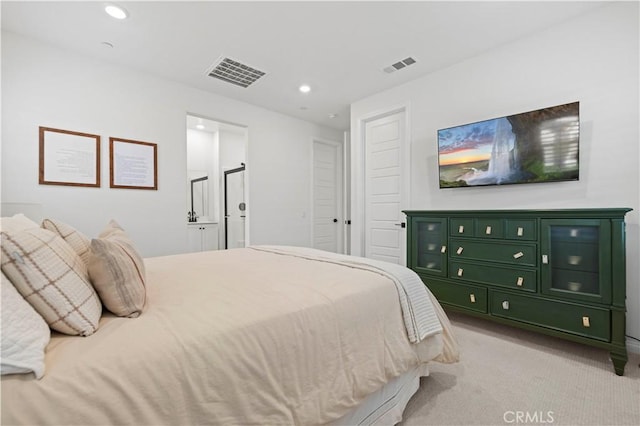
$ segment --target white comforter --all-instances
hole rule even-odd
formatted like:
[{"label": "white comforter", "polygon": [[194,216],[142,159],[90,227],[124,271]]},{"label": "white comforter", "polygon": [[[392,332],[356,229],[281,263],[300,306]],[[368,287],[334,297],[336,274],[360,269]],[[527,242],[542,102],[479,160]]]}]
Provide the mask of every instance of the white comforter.
[{"label": "white comforter", "polygon": [[[445,317],[436,301],[410,301],[408,306],[416,312],[418,304],[432,305],[440,324],[433,337],[415,344],[410,342],[395,280],[375,268],[347,266],[336,261],[311,261],[308,248],[292,256],[274,252],[285,248],[244,249],[187,254],[146,259],[148,295],[143,314],[138,318],[102,317],[97,333],[88,337],[54,335],[47,349],[45,377],[36,381],[32,375],[2,376],[2,424],[296,424],[322,424],[339,418],[392,378],[437,356],[444,361],[456,360],[457,350]],[[423,330],[421,320],[414,314],[418,339]]]}]

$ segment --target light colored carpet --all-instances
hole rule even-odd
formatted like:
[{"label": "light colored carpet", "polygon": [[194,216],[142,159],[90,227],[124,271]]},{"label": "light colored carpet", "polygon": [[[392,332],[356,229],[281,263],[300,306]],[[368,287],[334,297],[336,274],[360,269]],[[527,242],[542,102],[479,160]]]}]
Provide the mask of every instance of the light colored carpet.
[{"label": "light colored carpet", "polygon": [[449,313],[460,346],[461,360],[458,364],[432,364],[431,375],[422,379],[420,388],[407,405],[401,425],[521,425],[525,424],[582,425],[640,425],[640,355],[631,353],[622,378],[615,374],[607,351],[459,314]]}]

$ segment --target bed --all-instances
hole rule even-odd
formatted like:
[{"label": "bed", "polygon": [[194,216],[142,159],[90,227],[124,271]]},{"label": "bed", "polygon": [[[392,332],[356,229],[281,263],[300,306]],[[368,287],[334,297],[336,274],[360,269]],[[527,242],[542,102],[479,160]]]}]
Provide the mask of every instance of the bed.
[{"label": "bed", "polygon": [[[119,316],[104,308],[94,331],[85,337],[52,331],[44,357],[44,370],[36,380],[35,373],[2,375],[2,424],[134,424],[138,425],[185,424],[287,424],[393,424],[400,421],[405,406],[432,361],[455,362],[459,355],[446,315],[418,277],[406,268],[377,261],[304,248],[273,246],[256,246],[239,249],[173,255],[144,259],[145,290],[143,307],[136,315]],[[3,273],[11,269],[3,263]]]}]

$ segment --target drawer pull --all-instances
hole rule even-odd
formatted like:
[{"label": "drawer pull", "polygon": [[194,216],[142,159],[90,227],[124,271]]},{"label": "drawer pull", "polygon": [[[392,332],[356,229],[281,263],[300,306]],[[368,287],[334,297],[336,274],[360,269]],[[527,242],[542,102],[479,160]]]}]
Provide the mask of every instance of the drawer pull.
[{"label": "drawer pull", "polygon": [[523,252],[518,252],[514,254],[513,253],[513,258],[516,259],[520,258],[520,257],[524,256]]},{"label": "drawer pull", "polygon": [[517,236],[521,237],[522,236],[523,236],[524,231],[523,227],[518,227],[517,230]]},{"label": "drawer pull", "polygon": [[458,231],[460,234],[464,233],[464,225],[460,225],[458,229]]},{"label": "drawer pull", "polygon": [[459,268],[457,272],[457,276],[460,277],[464,276],[463,275],[463,268]]},{"label": "drawer pull", "polygon": [[505,310],[509,310],[509,301],[503,301],[502,304],[502,308]]},{"label": "drawer pull", "polygon": [[583,316],[582,319],[583,326],[586,328],[589,328],[590,326],[590,318],[587,316]]},{"label": "drawer pull", "polygon": [[470,295],[470,302],[472,303],[476,303],[476,299],[474,294],[472,292]]},{"label": "drawer pull", "polygon": [[444,254],[445,252],[446,254],[446,249],[447,249],[445,245],[444,244],[441,248],[440,252]]},{"label": "drawer pull", "polygon": [[491,235],[492,231],[492,227],[491,226],[487,226],[485,231],[486,235]]},{"label": "drawer pull", "polygon": [[522,286],[524,281],[524,278],[522,277],[518,277],[516,285],[518,286]]},{"label": "drawer pull", "polygon": [[459,247],[456,252],[458,255],[462,254],[463,250],[463,247]]},{"label": "drawer pull", "polygon": [[548,260],[548,255],[544,254],[546,255],[542,255],[542,262],[543,264],[547,264],[549,263]]},{"label": "drawer pull", "polygon": [[575,266],[580,264],[582,259],[582,257],[581,256],[571,255],[573,256],[568,256],[568,263]]}]

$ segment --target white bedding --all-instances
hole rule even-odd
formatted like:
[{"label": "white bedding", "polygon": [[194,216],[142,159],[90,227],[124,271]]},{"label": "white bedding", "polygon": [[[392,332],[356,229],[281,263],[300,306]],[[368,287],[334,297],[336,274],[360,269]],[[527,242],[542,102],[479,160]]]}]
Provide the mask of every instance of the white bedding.
[{"label": "white bedding", "polygon": [[442,330],[417,344],[410,343],[395,282],[388,275],[365,268],[345,266],[339,262],[313,261],[307,258],[314,253],[306,249],[293,256],[249,248],[144,259],[147,272],[147,303],[139,318],[102,317],[98,331],[89,337],[53,335],[46,354],[46,375],[38,381],[31,375],[2,376],[2,424],[323,424],[339,419],[392,379],[435,358],[454,361],[458,352],[445,317],[436,301],[411,301],[412,306],[432,304]]}]

